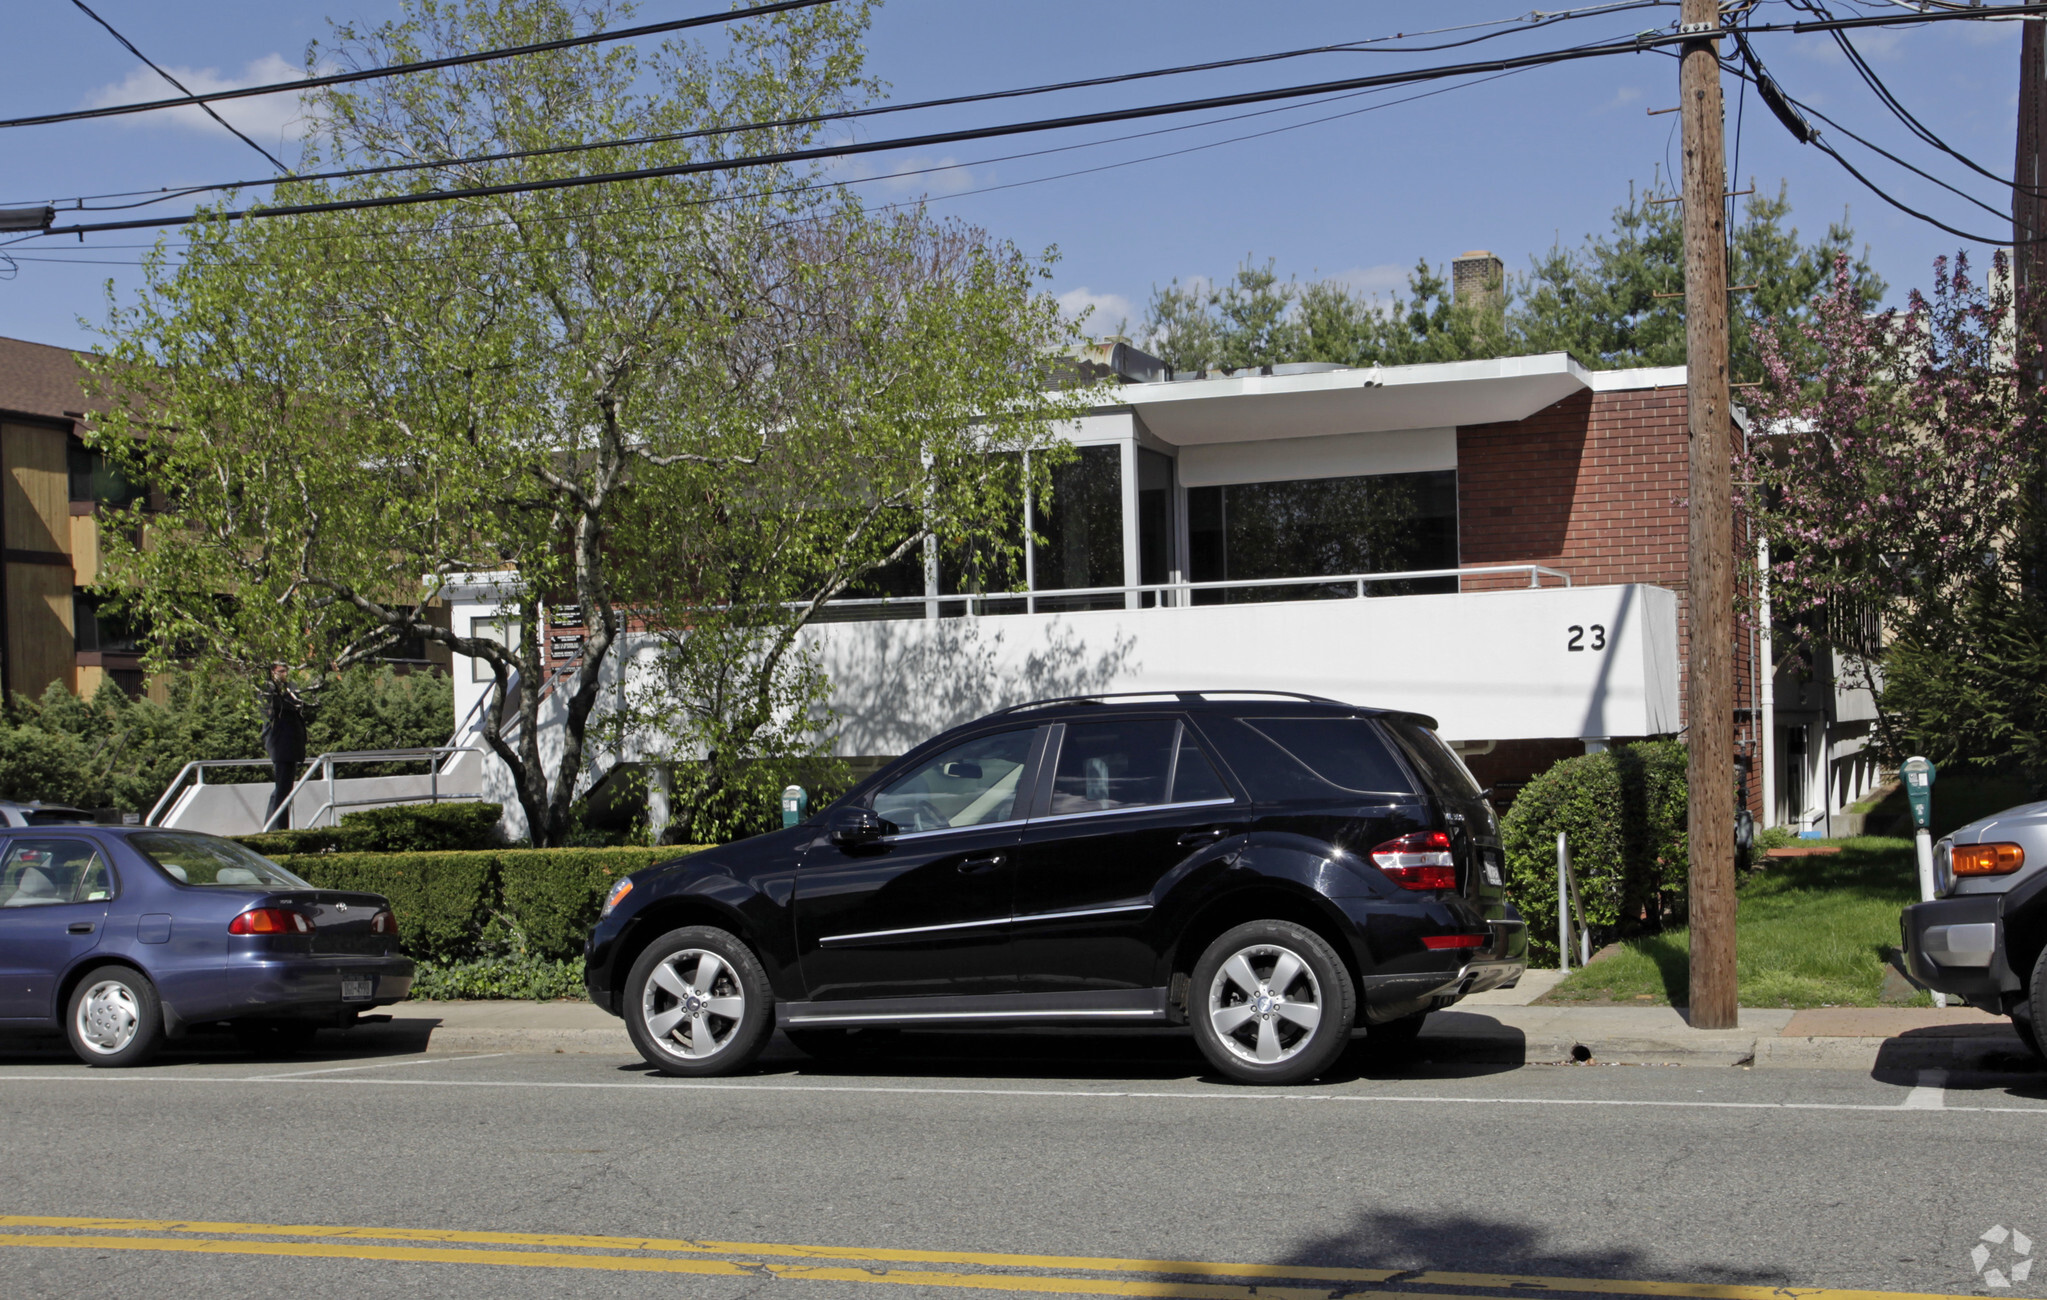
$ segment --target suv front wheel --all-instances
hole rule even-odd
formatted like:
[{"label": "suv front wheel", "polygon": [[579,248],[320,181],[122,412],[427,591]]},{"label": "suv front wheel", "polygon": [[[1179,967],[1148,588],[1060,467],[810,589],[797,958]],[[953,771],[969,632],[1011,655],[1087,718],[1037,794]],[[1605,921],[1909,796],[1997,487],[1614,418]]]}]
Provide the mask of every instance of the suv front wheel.
[{"label": "suv front wheel", "polygon": [[1316,933],[1290,921],[1262,920],[1236,926],[1212,942],[1192,969],[1190,1018],[1198,1045],[1216,1071],[1237,1082],[1271,1085],[1290,1084],[1317,1077],[1341,1055],[1350,1039],[1356,1006],[1350,975],[1333,949]]},{"label": "suv front wheel", "polygon": [[736,936],[716,927],[696,926],[675,930],[656,940],[636,959],[625,986],[623,1012],[630,1036],[643,1057],[658,1070],[675,1076],[700,1077],[733,1073],[754,1063],[775,1027],[774,994],[752,949]]}]

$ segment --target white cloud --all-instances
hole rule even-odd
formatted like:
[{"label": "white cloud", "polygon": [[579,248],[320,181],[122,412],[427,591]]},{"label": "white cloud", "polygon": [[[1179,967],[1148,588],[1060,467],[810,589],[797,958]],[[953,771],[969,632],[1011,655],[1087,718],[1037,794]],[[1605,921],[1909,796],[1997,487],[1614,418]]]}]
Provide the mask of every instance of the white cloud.
[{"label": "white cloud", "polygon": [[1621,86],[1616,91],[1612,99],[1595,112],[1602,113],[1609,112],[1640,101],[1645,93],[1642,88],[1635,86]]},{"label": "white cloud", "polygon": [[1092,314],[1087,316],[1086,327],[1091,334],[1100,335],[1114,333],[1127,322],[1128,329],[1136,329],[1142,321],[1142,313],[1136,310],[1128,297],[1114,293],[1097,293],[1083,286],[1058,294],[1057,300],[1063,314],[1070,319],[1077,319],[1092,308]]},{"label": "white cloud", "polygon": [[1354,293],[1369,296],[1406,292],[1407,278],[1412,268],[1411,264],[1387,263],[1368,267],[1355,267],[1324,277],[1339,282]]},{"label": "white cloud", "polygon": [[[289,92],[212,104],[213,110],[235,127],[265,146],[296,140],[310,111],[302,96]],[[213,68],[197,69],[172,65],[167,70],[194,94],[202,94],[254,85],[291,81],[304,75],[303,69],[273,52],[248,63],[240,76],[224,76]],[[178,91],[149,67],[137,67],[121,82],[102,87],[88,96],[86,107],[100,107],[177,97]],[[132,126],[167,124],[194,131],[221,133],[221,127],[196,106],[121,116],[113,120]]]},{"label": "white cloud", "polygon": [[952,194],[971,188],[977,179],[969,168],[959,165],[955,156],[935,157],[920,155],[890,158],[877,162],[867,155],[841,159],[830,169],[835,179],[856,182],[873,182],[873,188],[887,194]]}]

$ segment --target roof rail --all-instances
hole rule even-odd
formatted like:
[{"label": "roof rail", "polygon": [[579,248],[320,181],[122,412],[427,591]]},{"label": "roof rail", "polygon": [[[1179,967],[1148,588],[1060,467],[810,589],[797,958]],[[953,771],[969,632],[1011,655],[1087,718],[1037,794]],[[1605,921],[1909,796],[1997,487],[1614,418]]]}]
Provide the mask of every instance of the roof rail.
[{"label": "roof rail", "polygon": [[1168,690],[1086,694],[1035,700],[997,710],[987,716],[1000,716],[1063,704],[1101,703],[1113,700],[1146,699],[1174,700],[1193,702],[1213,697],[1246,696],[1285,698],[1299,701],[1353,707],[1331,698],[1291,691],[1244,689],[1213,689],[1209,690]]}]

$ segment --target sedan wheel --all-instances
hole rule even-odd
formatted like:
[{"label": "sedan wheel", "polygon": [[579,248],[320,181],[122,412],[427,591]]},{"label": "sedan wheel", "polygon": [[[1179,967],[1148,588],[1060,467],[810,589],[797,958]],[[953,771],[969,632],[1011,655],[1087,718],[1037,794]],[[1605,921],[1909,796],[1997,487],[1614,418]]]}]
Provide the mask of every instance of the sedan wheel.
[{"label": "sedan wheel", "polygon": [[658,1069],[675,1075],[714,1075],[742,1070],[758,1057],[773,1027],[773,995],[756,958],[742,941],[725,931],[709,927],[692,927],[672,932],[650,946],[636,962],[627,987],[627,1026],[643,1057]]},{"label": "sedan wheel", "polygon": [[157,1052],[163,1037],[162,1010],[152,983],[133,969],[120,966],[104,966],[90,971],[73,989],[66,1019],[67,1036],[76,1055],[89,1065],[120,1067],[141,1064]]},{"label": "sedan wheel", "polygon": [[1274,1084],[1298,1082],[1320,1074],[1347,1046],[1356,1005],[1349,974],[1326,943],[1311,931],[1290,922],[1260,921],[1237,927],[1211,943],[1193,971],[1193,986],[1203,997],[1193,1016],[1198,1043],[1218,1071],[1237,1081]]}]

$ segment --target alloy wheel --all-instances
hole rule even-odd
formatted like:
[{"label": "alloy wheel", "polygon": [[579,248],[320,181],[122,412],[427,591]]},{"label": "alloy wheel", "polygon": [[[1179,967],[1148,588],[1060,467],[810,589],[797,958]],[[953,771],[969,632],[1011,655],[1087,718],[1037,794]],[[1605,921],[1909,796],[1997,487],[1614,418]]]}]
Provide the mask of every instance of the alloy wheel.
[{"label": "alloy wheel", "polygon": [[650,1037],[665,1052],[686,1060],[701,1061],[725,1049],[739,1032],[746,1013],[745,989],[730,963],[712,951],[688,947],[663,958],[649,974],[642,996],[642,1015]]},{"label": "alloy wheel", "polygon": [[1207,1015],[1218,1039],[1237,1058],[1262,1066],[1285,1062],[1302,1052],[1315,1037],[1324,1010],[1321,987],[1308,963],[1298,954],[1279,944],[1257,943],[1239,950],[1221,964],[1208,991]]}]

